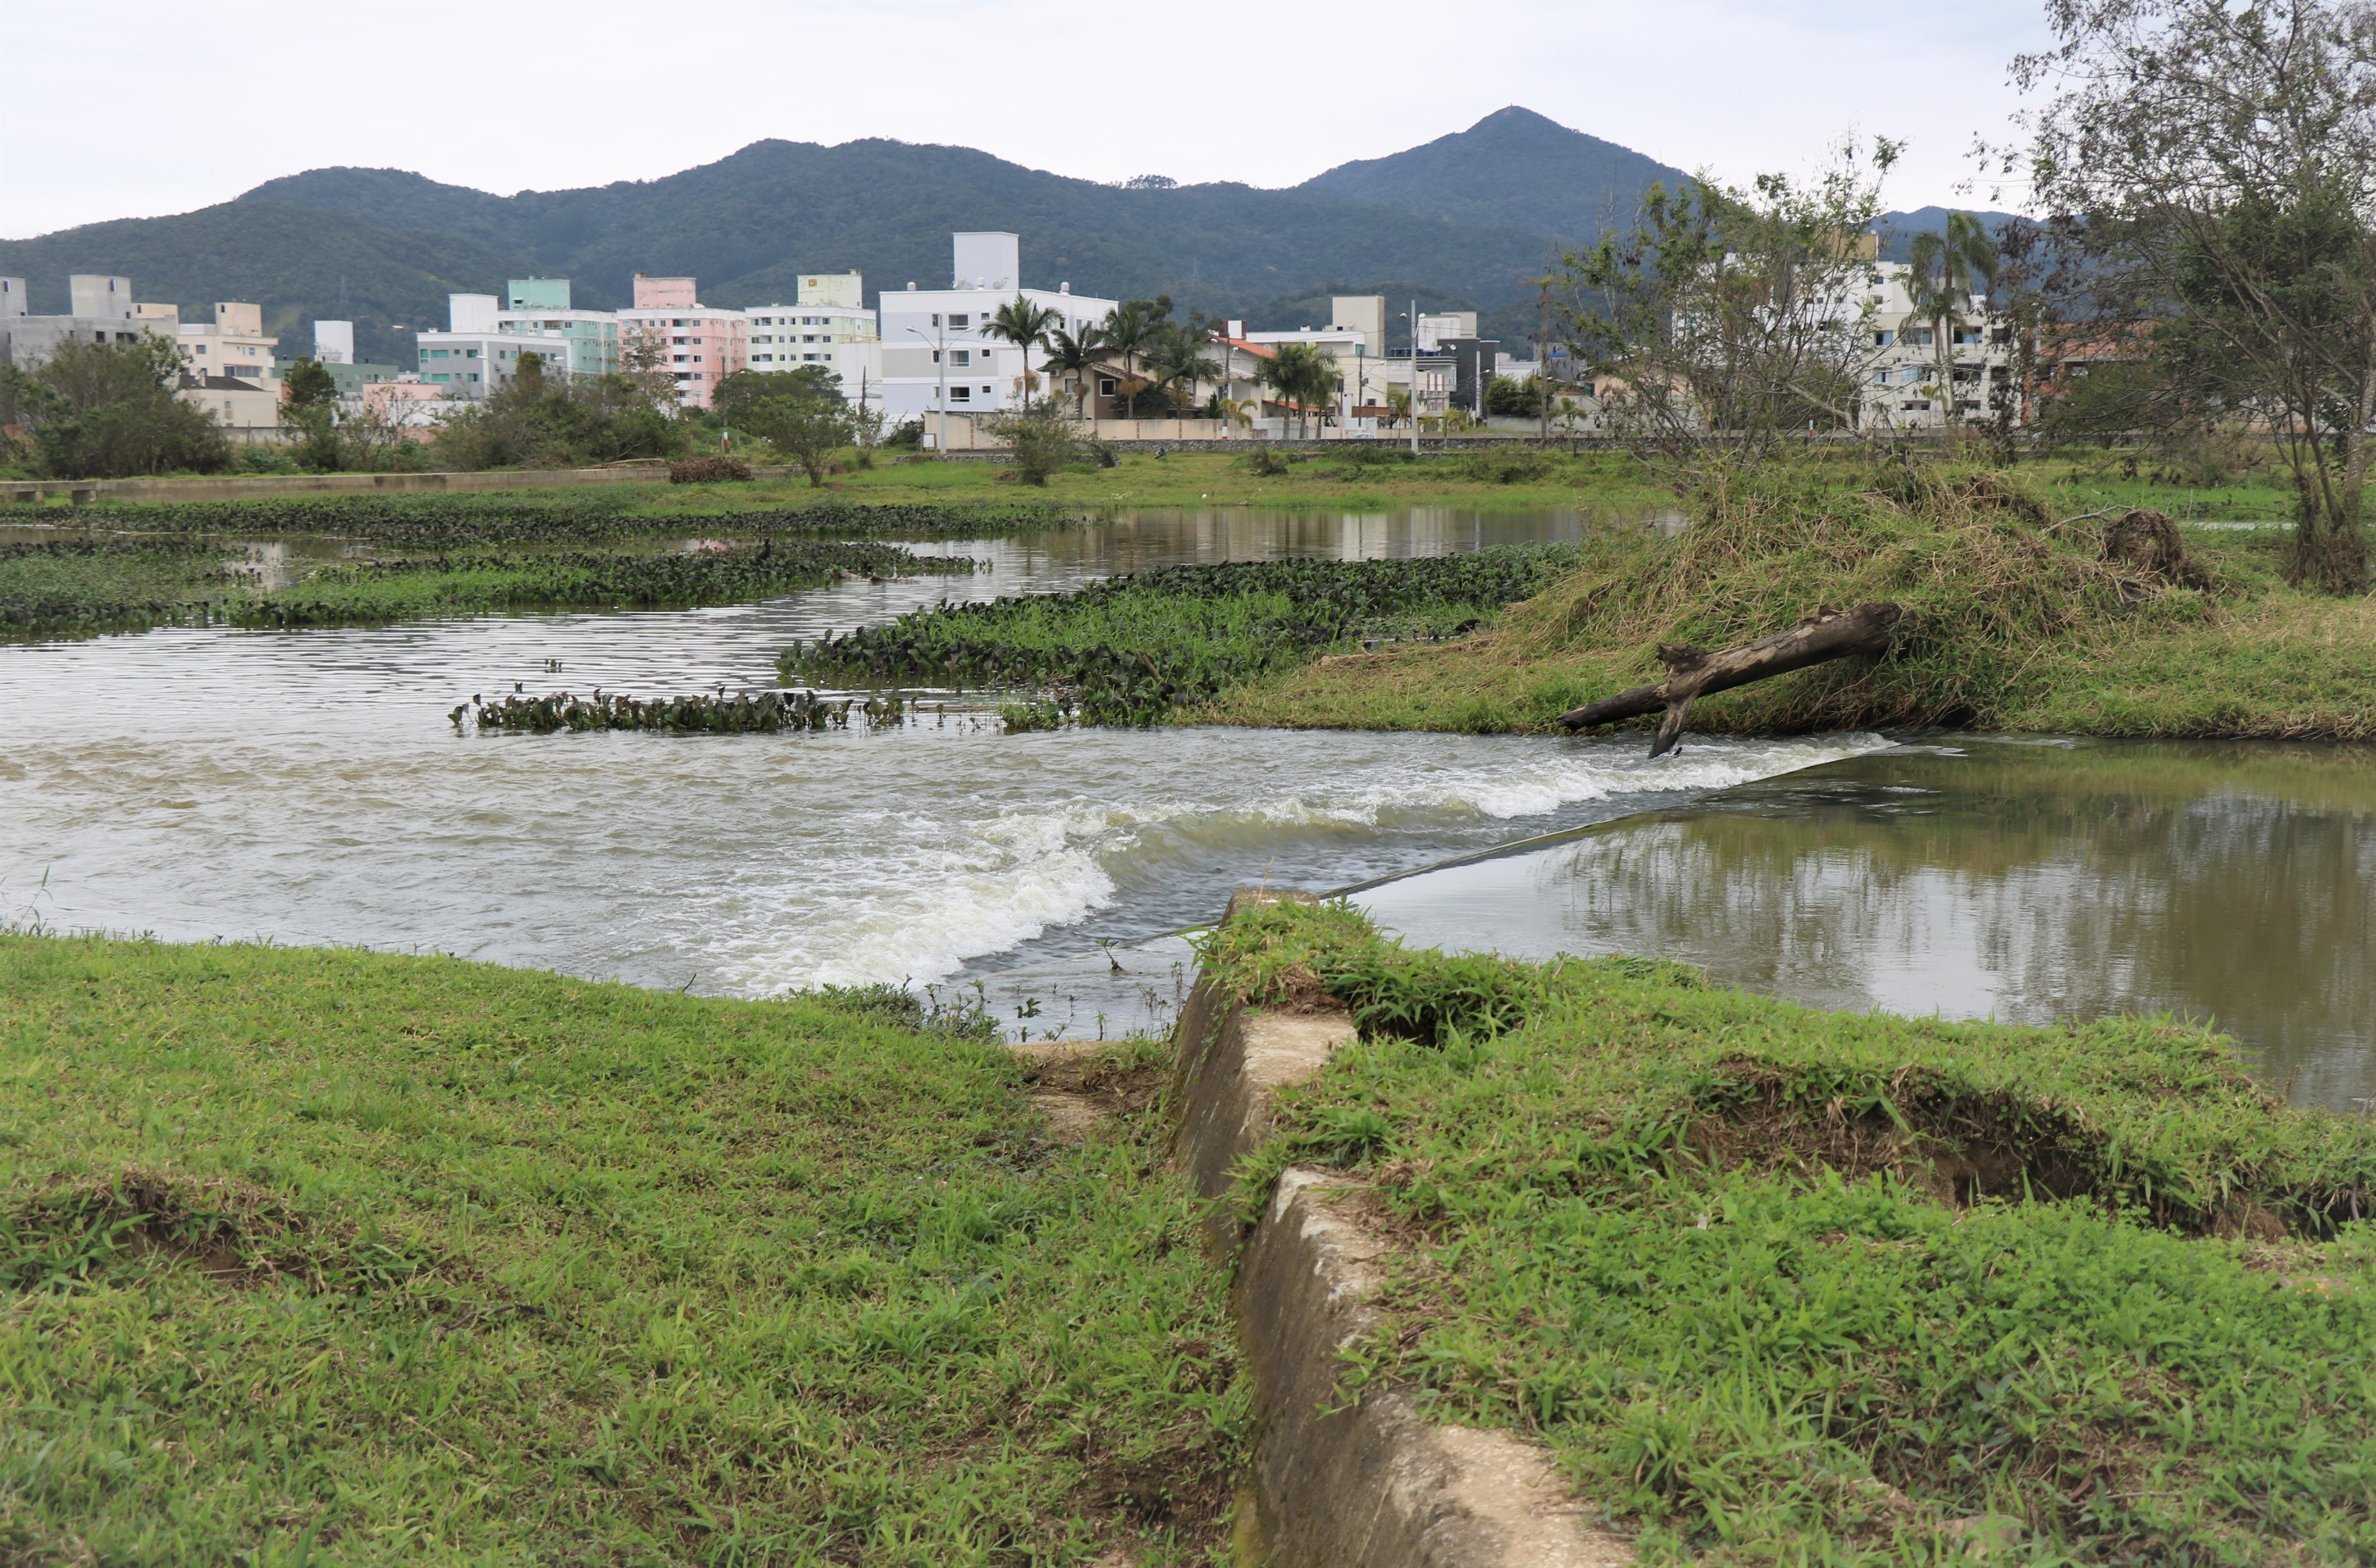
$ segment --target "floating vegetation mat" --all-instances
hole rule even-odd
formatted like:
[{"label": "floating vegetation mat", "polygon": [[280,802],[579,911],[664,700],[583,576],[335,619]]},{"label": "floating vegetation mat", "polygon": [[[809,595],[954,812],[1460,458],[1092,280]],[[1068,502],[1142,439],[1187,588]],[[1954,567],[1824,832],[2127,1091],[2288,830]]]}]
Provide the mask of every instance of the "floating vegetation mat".
[{"label": "floating vegetation mat", "polygon": [[978,568],[971,558],[926,556],[881,541],[772,538],[761,542],[672,552],[601,551],[450,553],[327,564],[284,588],[265,589],[220,538],[152,536],[89,538],[0,545],[0,636],[45,636],[132,630],[168,624],[295,628],[379,624],[441,617],[540,610],[681,608],[747,602],[815,588],[846,577],[889,578],[931,574],[969,574]]},{"label": "floating vegetation mat", "polygon": [[161,533],[217,533],[232,536],[329,535],[399,545],[447,547],[585,542],[687,532],[745,539],[787,535],[856,537],[972,538],[1075,525],[1086,520],[1077,508],[1024,504],[976,505],[903,503],[873,505],[831,500],[773,508],[702,511],[676,508],[644,493],[567,497],[356,496],[153,505],[113,505],[77,509],[76,518],[90,527]]},{"label": "floating vegetation mat", "polygon": [[1013,598],[910,612],[893,623],[794,647],[778,658],[782,678],[838,684],[1016,688],[1040,693],[1038,721],[1008,725],[1025,729],[1072,720],[1105,724],[1147,724],[1247,682],[1293,668],[1330,647],[1391,640],[1430,640],[1466,634],[1580,563],[1579,546],[1503,546],[1457,555],[1357,562],[1289,561],[1182,565],[1112,579],[1067,594]]},{"label": "floating vegetation mat", "polygon": [[458,731],[474,723],[479,730],[526,731],[535,733],[624,730],[689,733],[734,733],[841,730],[902,723],[910,705],[897,694],[860,699],[821,697],[813,690],[700,694],[666,698],[641,699],[597,689],[588,698],[563,692],[541,695],[511,695],[489,704],[477,698],[454,709],[449,717]]}]

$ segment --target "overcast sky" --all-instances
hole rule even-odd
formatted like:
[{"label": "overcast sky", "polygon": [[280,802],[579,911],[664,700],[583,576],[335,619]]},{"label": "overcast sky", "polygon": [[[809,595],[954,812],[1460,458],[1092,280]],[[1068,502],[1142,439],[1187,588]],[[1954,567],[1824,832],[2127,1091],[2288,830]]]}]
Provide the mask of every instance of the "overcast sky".
[{"label": "overcast sky", "polygon": [[1864,0],[1366,0],[1321,6],[1295,0],[1196,0],[1163,5],[1084,0],[0,0],[0,48],[7,55],[0,236],[21,237],[104,219],[182,211],[223,201],[274,175],[332,163],[396,167],[498,193],[650,178],[711,160],[764,137],[832,143],[867,136],[966,145],[1064,174],[1109,181],[1143,173],[1287,186],[1337,163],[1426,142],[1513,102],[1676,165],[1742,179],[1764,168],[1804,168],[1845,131],[1907,137],[1912,148],[1887,193],[1893,206],[1978,201],[1966,152],[1975,134],[2001,135],[2011,106],[2006,61],[2040,40],[2038,0],[1981,0],[1915,9]]}]

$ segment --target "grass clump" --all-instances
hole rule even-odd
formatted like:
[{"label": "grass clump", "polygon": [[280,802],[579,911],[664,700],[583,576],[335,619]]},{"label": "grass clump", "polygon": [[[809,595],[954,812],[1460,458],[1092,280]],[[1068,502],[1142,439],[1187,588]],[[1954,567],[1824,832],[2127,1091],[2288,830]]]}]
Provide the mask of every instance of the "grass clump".
[{"label": "grass clump", "polygon": [[1410,1248],[1386,1293],[1387,1327],[1348,1353],[1348,1385],[1398,1380],[1443,1419],[1515,1428],[1549,1445],[1574,1488],[1640,1536],[1648,1561],[1933,1562],[1990,1534],[2009,1555],[2061,1562],[2279,1562],[2364,1559],[2376,1546],[2367,1459],[2376,1443],[2376,1236],[2365,1221],[2376,1186],[2376,1127],[2281,1105],[2253,1085],[2227,1040],[2158,1019],[2042,1029],[1820,1013],[1693,984],[1663,964],[1562,961],[1502,982],[1516,1011],[1466,1003],[1471,961],[1399,950],[1348,909],[1281,906],[1248,914],[1207,945],[1221,981],[1258,999],[1289,997],[1312,977],[1360,1007],[1365,977],[1393,973],[1403,1010],[1432,996],[1448,1006],[1433,1032],[1372,1027],[1283,1105],[1278,1134],[1241,1172],[1250,1214],[1286,1164],[1320,1161],[1359,1170],[1377,1184]]},{"label": "grass clump", "polygon": [[2272,534],[2181,535],[2184,557],[2171,564],[2117,531],[2121,517],[2062,520],[2061,503],[1997,471],[1900,464],[1865,473],[1862,488],[1843,489],[1830,467],[1717,476],[1696,500],[1692,523],[1672,540],[1645,530],[1512,610],[1493,636],[1462,647],[1397,649],[1278,678],[1219,704],[1219,719],[1372,728],[1541,729],[1580,703],[1660,678],[1659,644],[1723,647],[1783,629],[1821,609],[1892,599],[1918,615],[1885,658],[1838,661],[1701,700],[1692,710],[1694,729],[1761,732],[1932,724],[2144,735],[2376,735],[2376,671],[2348,645],[2376,633],[2369,602],[2308,600],[2282,584]]},{"label": "grass clump", "polygon": [[1087,1562],[1112,1550],[1149,1562],[1199,1562],[1215,1544],[1246,1431],[1219,1283],[1199,1261],[1189,1197],[1162,1168],[1160,1131],[1136,1099],[1079,1142],[1055,1142],[1031,1099],[1031,1074],[977,1019],[865,989],[760,1004],[685,997],[439,958],[0,935],[0,1555],[27,1562]]},{"label": "grass clump", "polygon": [[[1092,723],[1146,724],[1253,681],[1301,665],[1327,649],[1366,639],[1439,639],[1470,633],[1509,603],[1534,592],[1580,558],[1574,546],[1496,547],[1455,556],[1353,562],[1277,561],[1173,566],[1097,583],[1075,592],[935,608],[787,650],[778,660],[785,683],[1019,688],[1044,694],[1059,713]],[[1022,706],[1017,711],[1044,729],[1044,707]]]}]

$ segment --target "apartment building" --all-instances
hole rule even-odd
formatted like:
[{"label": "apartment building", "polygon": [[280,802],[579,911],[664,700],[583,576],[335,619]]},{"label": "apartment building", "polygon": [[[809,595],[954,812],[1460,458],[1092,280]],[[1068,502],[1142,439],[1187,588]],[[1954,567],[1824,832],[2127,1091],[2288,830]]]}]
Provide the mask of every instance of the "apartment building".
[{"label": "apartment building", "polygon": [[796,303],[753,306],[743,312],[748,320],[749,369],[763,372],[780,372],[809,364],[835,365],[837,345],[877,342],[879,336],[875,314],[863,306],[862,275],[851,272],[802,276],[798,280]]},{"label": "apartment building", "polygon": [[279,369],[275,354],[279,339],[263,331],[261,306],[252,303],[215,302],[210,322],[179,323],[173,327],[190,375],[201,378],[224,377],[254,382],[278,393]]},{"label": "apartment building", "polygon": [[502,325],[500,300],[493,294],[449,294],[449,328],[417,334],[418,372],[421,382],[457,398],[480,399],[516,380],[522,354],[536,354],[550,374],[557,378],[566,373],[566,346],[549,338],[509,330]]},{"label": "apartment building", "polygon": [[1384,402],[1385,387],[1386,303],[1383,295],[1331,297],[1329,327],[1231,334],[1273,350],[1289,342],[1309,344],[1329,356],[1339,376],[1338,412],[1348,418],[1353,409]]},{"label": "apartment building", "polygon": [[1905,263],[1876,262],[1876,280],[1867,299],[1870,350],[1863,372],[1864,388],[1858,412],[1864,428],[1934,428],[1952,421],[1978,421],[1992,416],[1995,398],[2019,395],[2012,381],[2013,327],[1992,311],[1985,294],[1970,294],[1959,317],[1945,323],[1948,341],[1940,342],[1941,322],[1914,315],[1910,291],[1911,268]]},{"label": "apartment building", "polygon": [[708,408],[719,381],[748,366],[749,324],[743,312],[700,305],[695,278],[664,278],[637,273],[634,280],[634,306],[617,314],[621,362],[629,365],[644,354],[674,380],[680,401],[689,407]]},{"label": "apartment building", "polygon": [[619,368],[619,317],[612,313],[574,309],[569,279],[509,279],[494,321],[505,334],[553,339],[557,346],[548,370],[583,378],[615,373]]},{"label": "apartment building", "polygon": [[47,361],[60,344],[69,341],[96,342],[131,340],[145,333],[169,327],[179,315],[174,307],[141,305],[132,302],[130,279],[111,275],[74,275],[69,278],[69,312],[65,315],[33,315],[25,279],[0,277],[0,363],[28,370]]},{"label": "apartment building", "polygon": [[[922,418],[928,440],[939,434],[933,415],[993,413],[1020,404],[1024,389],[1025,352],[989,335],[987,326],[999,309],[1019,297],[1056,313],[1061,328],[1073,332],[1102,321],[1118,302],[1072,294],[1067,281],[1052,291],[1022,286],[1018,237],[1011,232],[953,233],[953,284],[946,290],[919,290],[915,284],[879,294],[883,410],[892,424]],[[1036,349],[1029,355],[1032,373],[1040,373],[1042,358]]]}]

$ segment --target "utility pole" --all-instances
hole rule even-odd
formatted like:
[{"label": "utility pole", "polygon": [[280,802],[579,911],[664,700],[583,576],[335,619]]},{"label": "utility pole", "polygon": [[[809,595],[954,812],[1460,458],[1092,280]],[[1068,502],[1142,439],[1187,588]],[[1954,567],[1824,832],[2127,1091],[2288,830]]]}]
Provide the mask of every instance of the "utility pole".
[{"label": "utility pole", "polygon": [[1408,410],[1411,422],[1410,450],[1413,457],[1420,456],[1420,414],[1421,406],[1420,374],[1420,318],[1415,297],[1410,300],[1409,319],[1411,323],[1411,358]]},{"label": "utility pole", "polygon": [[1539,445],[1548,446],[1550,386],[1548,376],[1548,360],[1550,277],[1547,274],[1539,279],[1539,317],[1537,342],[1537,366],[1536,387],[1540,424]]},{"label": "utility pole", "polygon": [[[944,315],[935,316],[934,337],[929,340],[933,341],[939,385],[936,408],[937,434],[935,439],[935,457],[944,457],[946,452],[947,417],[945,330]],[[925,337],[922,329],[910,327],[907,331],[921,339]]]}]

